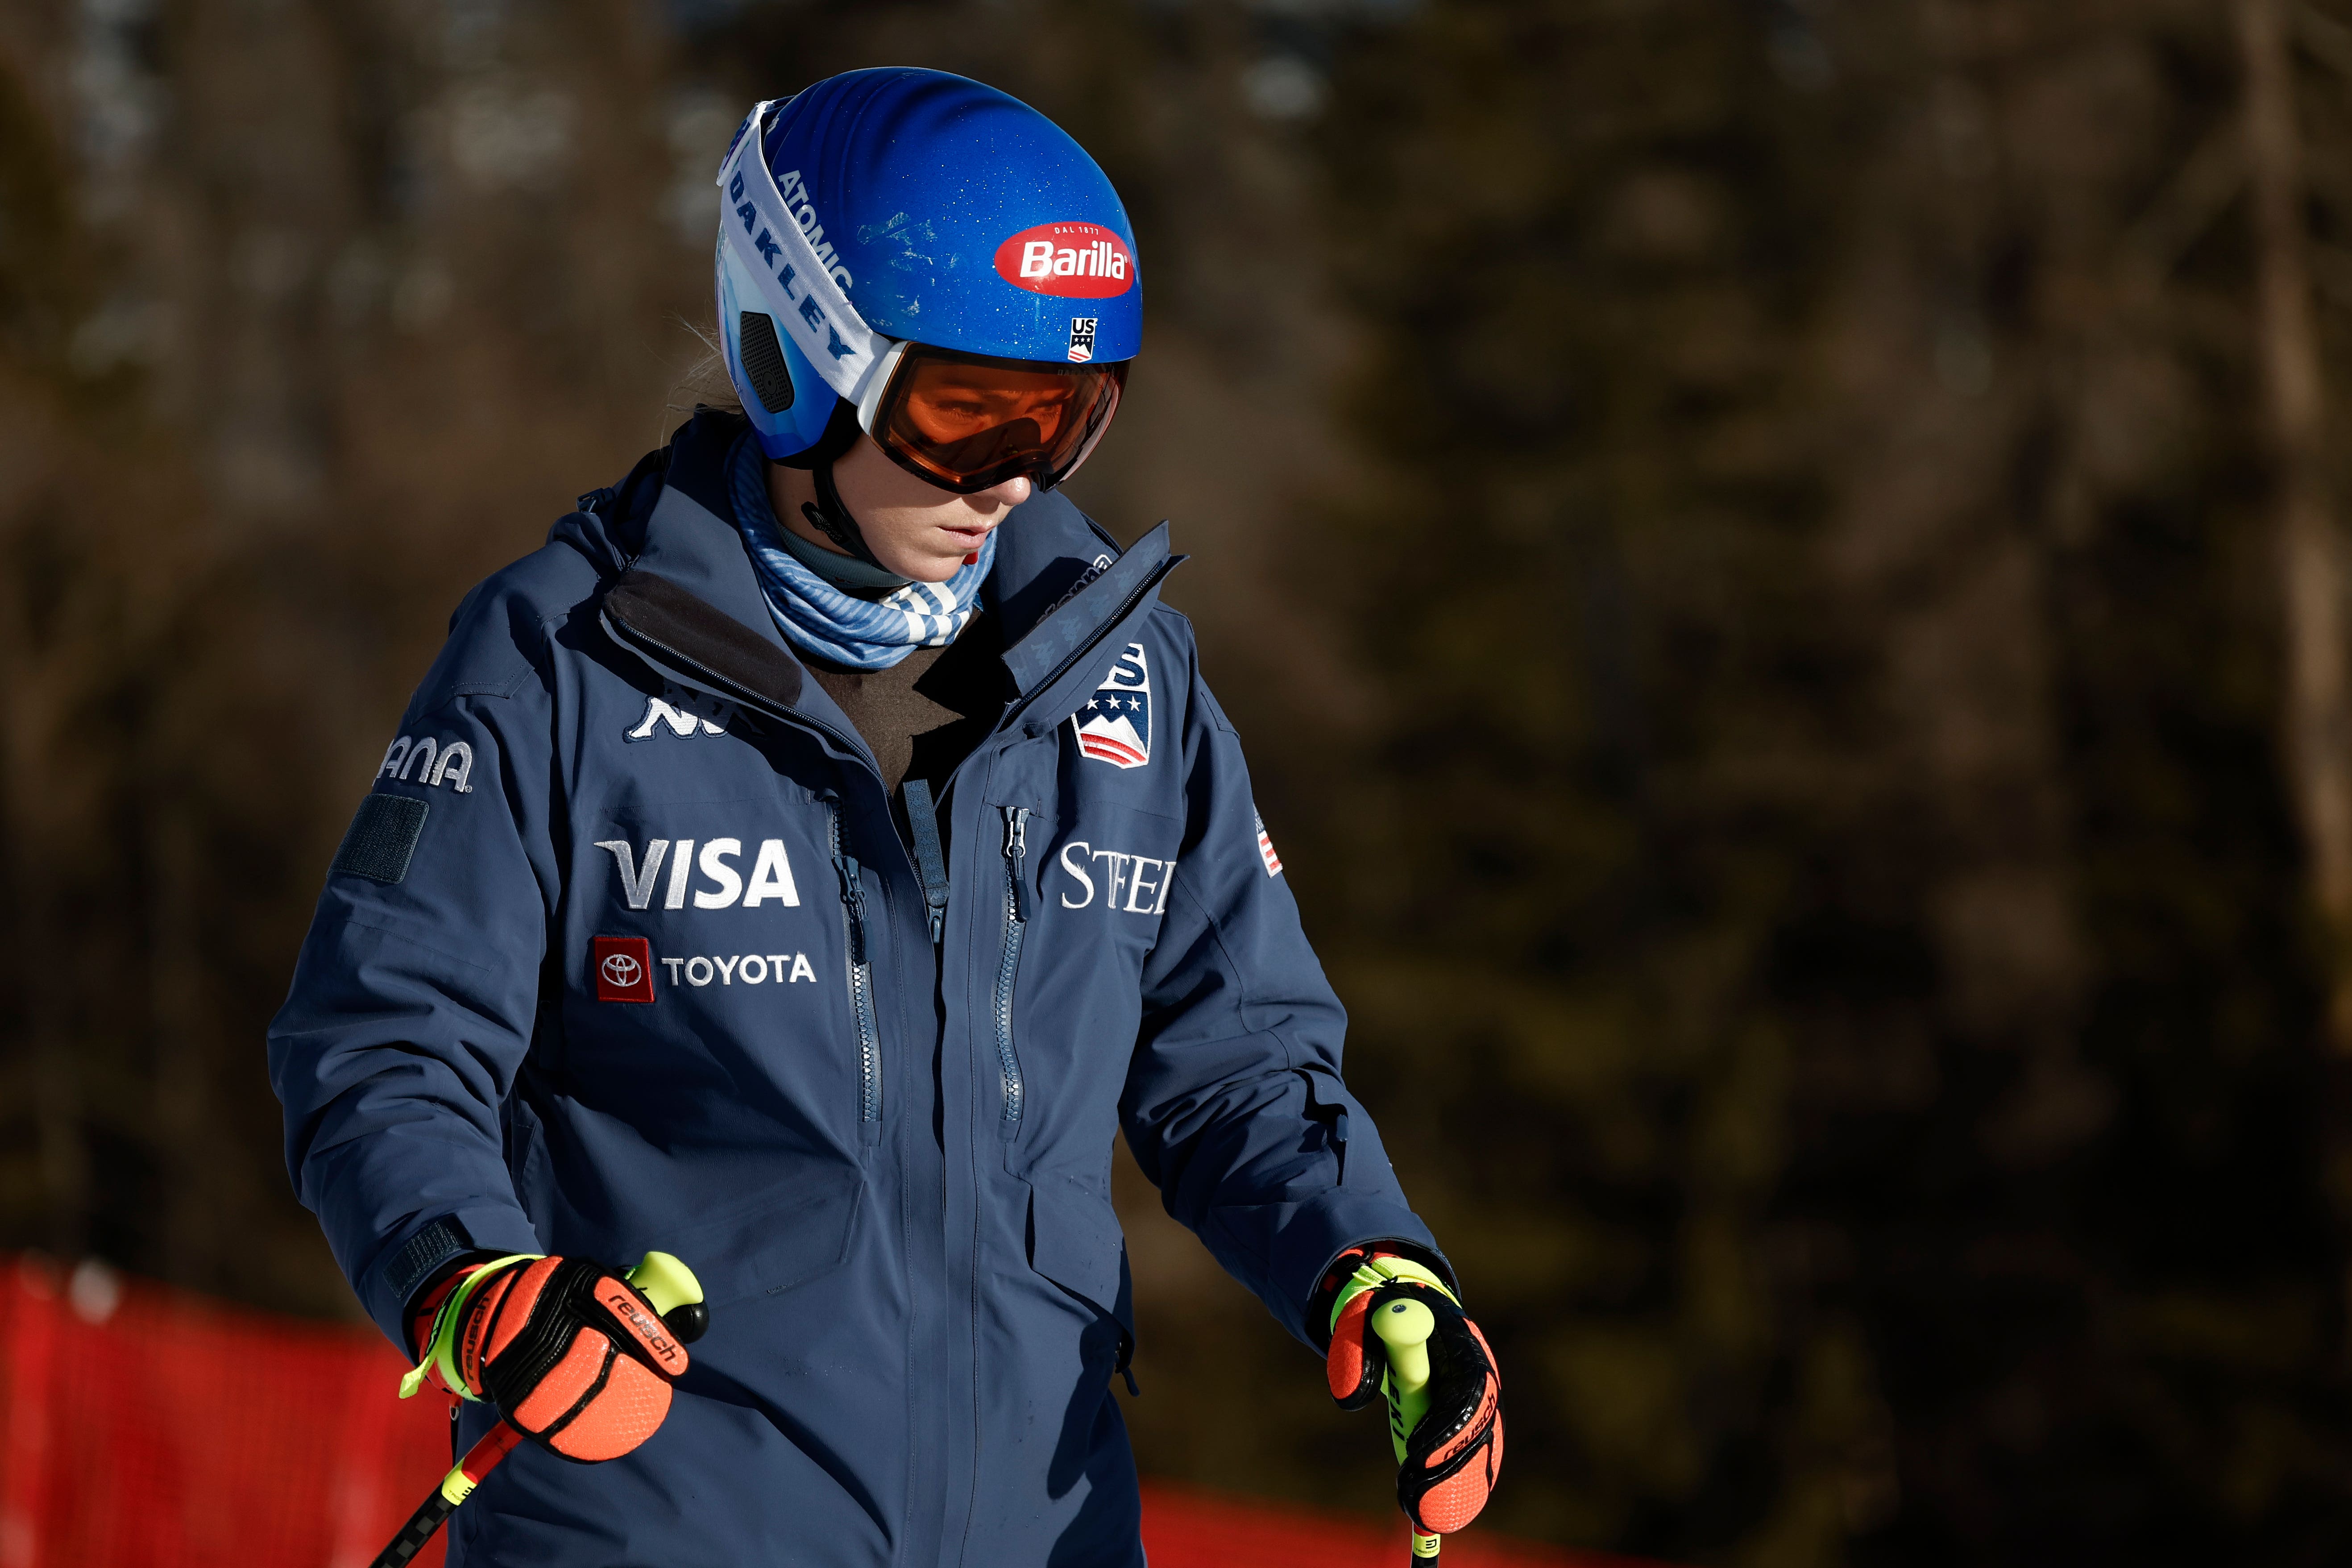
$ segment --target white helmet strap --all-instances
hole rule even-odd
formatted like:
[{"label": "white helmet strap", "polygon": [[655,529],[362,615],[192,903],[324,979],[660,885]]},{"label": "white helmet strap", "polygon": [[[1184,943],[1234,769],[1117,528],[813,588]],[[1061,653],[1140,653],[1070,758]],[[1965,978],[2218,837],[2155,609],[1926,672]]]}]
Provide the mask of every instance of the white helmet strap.
[{"label": "white helmet strap", "polygon": [[820,257],[809,235],[820,231],[814,205],[796,173],[786,176],[792,200],[777,187],[763,152],[765,121],[781,100],[766,100],[754,107],[717,178],[727,205],[720,223],[721,242],[758,280],[763,303],[831,389],[855,405],[864,401],[878,362],[893,342],[872,331],[852,306],[844,289],[845,270]]}]

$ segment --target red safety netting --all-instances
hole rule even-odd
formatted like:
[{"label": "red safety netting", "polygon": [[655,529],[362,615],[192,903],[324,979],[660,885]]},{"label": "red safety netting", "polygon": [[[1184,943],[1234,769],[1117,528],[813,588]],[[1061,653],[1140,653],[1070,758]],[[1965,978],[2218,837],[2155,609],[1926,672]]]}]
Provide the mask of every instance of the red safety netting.
[{"label": "red safety netting", "polygon": [[[92,1265],[67,1276],[36,1259],[0,1258],[0,1568],[364,1568],[449,1467],[446,1396],[394,1397],[403,1364],[373,1332],[273,1317],[118,1277]],[[1404,1560],[1404,1531],[1164,1486],[1146,1487],[1143,1535],[1155,1568],[1354,1568]],[[1448,1541],[1448,1568],[1605,1568],[1603,1562],[1472,1533]],[[437,1540],[417,1563],[442,1564]]]},{"label": "red safety netting", "polygon": [[446,1401],[394,1397],[403,1367],[380,1337],[346,1328],[313,1325],[227,1307],[86,1268],[69,1280],[29,1258],[0,1266],[0,1568],[364,1568],[448,1466]]}]

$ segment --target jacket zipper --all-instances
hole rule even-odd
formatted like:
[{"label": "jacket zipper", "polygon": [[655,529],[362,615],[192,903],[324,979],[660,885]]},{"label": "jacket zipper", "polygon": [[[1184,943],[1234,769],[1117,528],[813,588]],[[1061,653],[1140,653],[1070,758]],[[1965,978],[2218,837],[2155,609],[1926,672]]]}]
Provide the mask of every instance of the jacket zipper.
[{"label": "jacket zipper", "polygon": [[1003,1100],[999,1136],[1009,1142],[1017,1133],[1024,1106],[1024,1082],[1013,1037],[1013,994],[1022,948],[1032,910],[1025,872],[1025,826],[1031,809],[1023,805],[1003,807],[1005,828],[1003,849],[1006,869],[1003,944],[995,990],[994,1018]]},{"label": "jacket zipper", "polygon": [[861,1087],[859,1107],[862,1142],[872,1143],[879,1142],[882,1099],[878,1037],[875,1012],[861,866],[856,858],[843,852],[838,805],[829,805],[829,837],[833,862],[841,880],[846,942],[848,990],[857,1033]]}]

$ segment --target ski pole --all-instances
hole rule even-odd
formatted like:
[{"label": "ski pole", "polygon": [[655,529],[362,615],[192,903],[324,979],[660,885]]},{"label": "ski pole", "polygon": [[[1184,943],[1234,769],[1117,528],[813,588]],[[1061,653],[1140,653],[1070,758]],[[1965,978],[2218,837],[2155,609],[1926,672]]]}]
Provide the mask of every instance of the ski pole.
[{"label": "ski pole", "polygon": [[[1427,1385],[1431,1375],[1426,1342],[1435,1328],[1433,1313],[1423,1304],[1410,1300],[1395,1300],[1372,1316],[1371,1326],[1387,1348],[1389,1365],[1387,1376],[1394,1397],[1391,1400],[1391,1427],[1393,1447],[1400,1466],[1405,1461],[1407,1437],[1428,1411]],[[1441,1536],[1424,1533],[1412,1525],[1409,1563],[1415,1568],[1434,1568],[1439,1560]]]},{"label": "ski pole", "polygon": [[[442,1479],[372,1564],[370,1568],[404,1568],[423,1549],[450,1515],[523,1439],[523,1434],[501,1418]],[[652,1302],[666,1321],[669,1312],[688,1305],[702,1309],[698,1315],[707,1323],[708,1312],[698,1279],[682,1261],[665,1252],[649,1252],[624,1277]],[[692,1334],[681,1337],[699,1337],[699,1324]]]}]

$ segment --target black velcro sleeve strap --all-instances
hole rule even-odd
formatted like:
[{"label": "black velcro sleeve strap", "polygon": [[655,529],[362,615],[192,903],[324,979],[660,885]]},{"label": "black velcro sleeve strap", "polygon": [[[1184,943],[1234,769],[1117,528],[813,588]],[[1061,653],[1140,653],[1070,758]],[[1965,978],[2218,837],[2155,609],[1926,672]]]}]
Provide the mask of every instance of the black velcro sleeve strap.
[{"label": "black velcro sleeve strap", "polygon": [[363,798],[332,862],[330,873],[356,875],[388,885],[404,881],[430,809],[425,802],[391,794],[372,794]]},{"label": "black velcro sleeve strap", "polygon": [[803,667],[782,648],[678,584],[649,572],[632,570],[623,574],[607,593],[603,610],[604,620],[622,640],[648,647],[706,675],[723,687],[773,709],[795,706],[803,685]]},{"label": "black velcro sleeve strap", "polygon": [[430,1283],[446,1264],[457,1258],[475,1254],[469,1236],[454,1217],[445,1216],[427,1225],[407,1241],[386,1267],[386,1283],[394,1296],[404,1303],[404,1317],[420,1289]]}]

